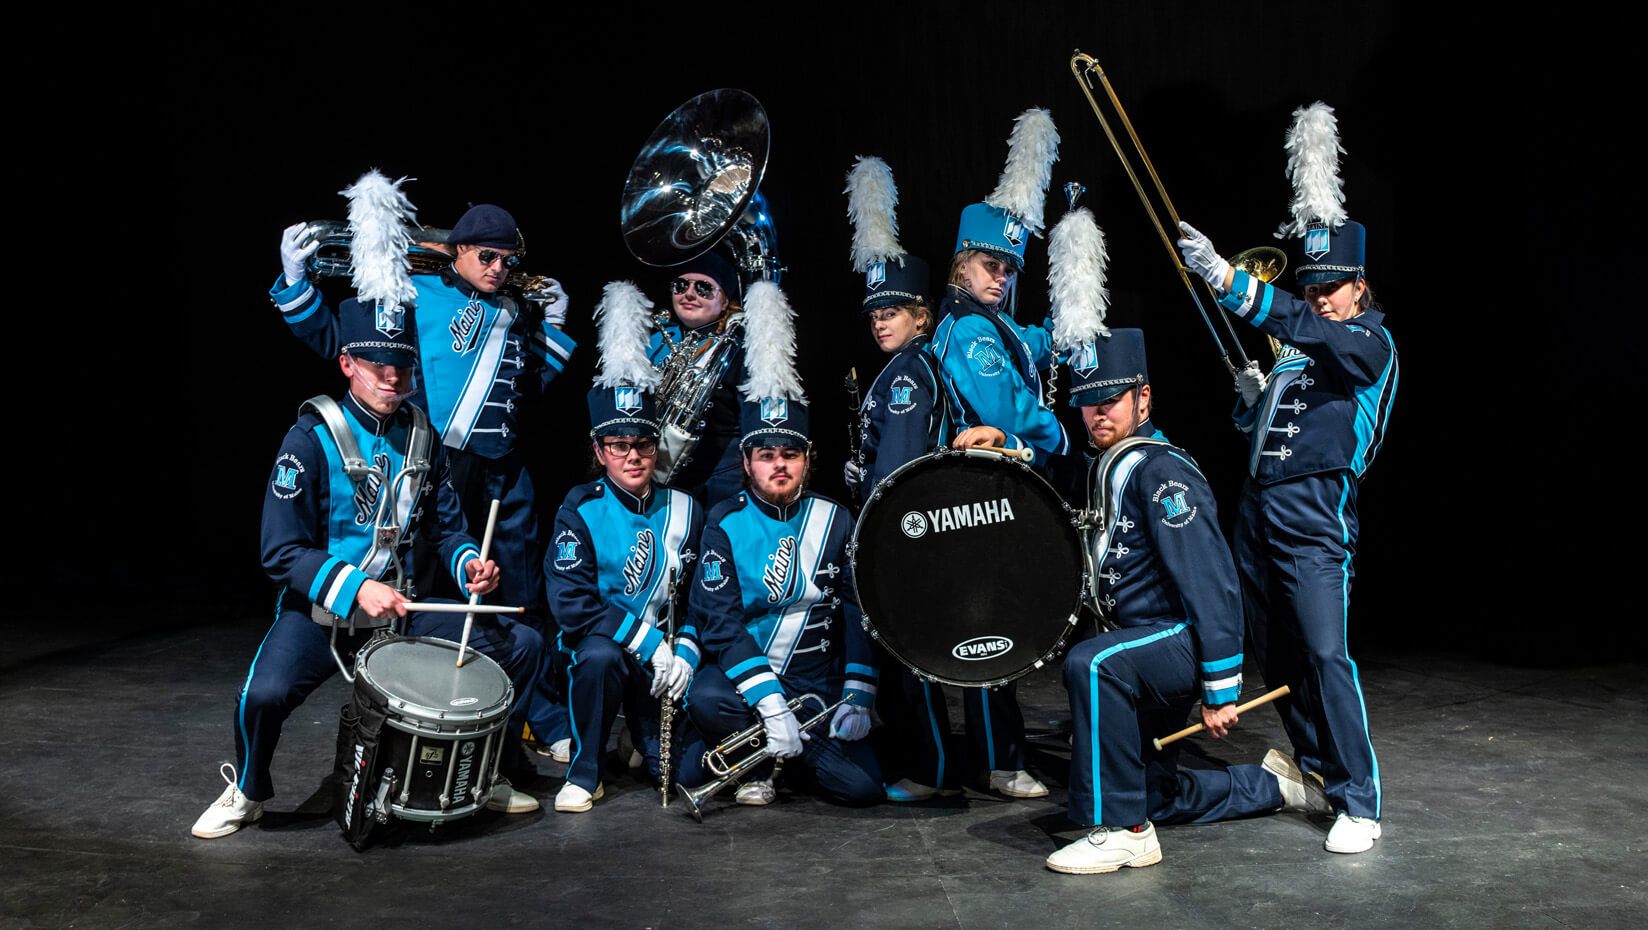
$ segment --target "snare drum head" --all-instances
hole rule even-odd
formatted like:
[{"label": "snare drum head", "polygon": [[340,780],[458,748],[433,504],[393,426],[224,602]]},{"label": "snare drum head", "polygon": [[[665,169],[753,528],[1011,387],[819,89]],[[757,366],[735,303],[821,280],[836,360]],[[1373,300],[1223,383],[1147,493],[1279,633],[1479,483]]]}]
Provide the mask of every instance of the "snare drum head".
[{"label": "snare drum head", "polygon": [[868,627],[894,657],[931,678],[960,685],[995,685],[1023,675],[1063,649],[1082,597],[1084,557],[1079,533],[1062,501],[1045,481],[1019,464],[994,456],[935,453],[907,464],[886,479],[864,509],[855,531],[855,582]]},{"label": "snare drum head", "polygon": [[491,659],[470,649],[461,668],[457,667],[458,643],[430,637],[416,638],[397,638],[375,641],[362,650],[357,665],[357,687],[365,687],[382,695],[398,715],[434,721],[486,718],[507,709],[512,685],[503,669]]}]

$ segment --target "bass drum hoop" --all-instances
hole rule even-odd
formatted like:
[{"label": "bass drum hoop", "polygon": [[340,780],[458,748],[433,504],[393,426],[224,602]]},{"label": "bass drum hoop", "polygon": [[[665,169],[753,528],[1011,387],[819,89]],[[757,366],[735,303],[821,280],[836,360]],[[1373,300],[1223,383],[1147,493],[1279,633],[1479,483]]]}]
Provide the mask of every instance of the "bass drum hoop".
[{"label": "bass drum hoop", "polygon": [[[1082,538],[1069,508],[1052,487],[1026,464],[1010,460],[998,454],[978,451],[941,449],[904,464],[881,481],[871,495],[855,525],[851,548],[855,588],[863,615],[863,627],[882,648],[922,679],[964,687],[998,687],[1048,665],[1067,649],[1080,620],[1080,610],[1088,591],[1088,560]],[[1068,606],[1047,614],[1047,627],[1057,621],[1057,634],[1049,645],[1036,651],[1034,661],[1023,661],[1008,671],[971,678],[948,675],[913,658],[909,649],[889,640],[892,624],[878,624],[875,617],[882,612],[874,587],[874,571],[864,571],[874,561],[861,562],[869,536],[882,528],[875,516],[877,505],[913,474],[948,460],[967,467],[976,464],[1027,480],[1028,493],[1045,501],[1048,512],[1060,514],[1049,526],[1065,541],[1059,549],[1069,554]],[[1038,555],[1056,544],[1051,539],[1038,551]],[[951,577],[968,578],[964,570]]]}]

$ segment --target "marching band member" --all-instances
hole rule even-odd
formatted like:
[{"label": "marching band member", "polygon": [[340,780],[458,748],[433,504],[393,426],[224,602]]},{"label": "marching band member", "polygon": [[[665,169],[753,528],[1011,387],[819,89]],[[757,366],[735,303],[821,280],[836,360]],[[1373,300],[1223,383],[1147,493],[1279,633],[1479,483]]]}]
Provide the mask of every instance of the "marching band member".
[{"label": "marching band member", "polygon": [[1075,874],[1102,873],[1161,861],[1154,823],[1211,822],[1284,808],[1326,810],[1325,798],[1294,773],[1275,774],[1256,764],[1219,770],[1177,770],[1177,744],[1156,752],[1150,738],[1177,728],[1200,696],[1201,719],[1216,738],[1236,722],[1235,703],[1241,686],[1242,646],[1241,608],[1234,565],[1219,526],[1214,499],[1204,477],[1187,453],[1167,443],[1155,429],[1142,331],[1115,328],[1072,353],[1070,405],[1080,407],[1091,443],[1101,454],[1090,462],[1088,500],[1102,502],[1105,521],[1098,529],[1095,591],[1115,628],[1076,645],[1064,660],[1063,675],[1071,703],[1073,730],[1067,816],[1090,829],[1087,835],[1046,858],[1050,870]]},{"label": "marching band member", "polygon": [[[405,404],[418,354],[406,331],[382,331],[373,305],[351,300],[337,314],[338,364],[348,382],[348,392],[337,402],[323,396],[310,401],[282,443],[265,496],[262,519],[263,569],[282,588],[277,619],[262,641],[238,697],[233,720],[237,765],[228,767],[230,785],[192,826],[195,837],[222,837],[261,817],[264,802],[275,794],[269,766],[286,717],[338,669],[329,646],[330,631],[310,615],[323,610],[337,616],[407,617],[409,635],[460,639],[463,614],[407,612],[407,594],[390,583],[413,577],[415,554],[436,554],[453,579],[472,593],[487,594],[498,588],[500,570],[494,561],[482,562],[450,483],[446,455],[421,412]],[[501,665],[516,689],[510,717],[518,727],[542,659],[543,639],[533,628],[496,615],[477,615],[469,644]],[[538,802],[501,779],[486,803],[489,809],[513,812],[537,810]],[[427,449],[428,472],[395,482],[414,448]],[[338,636],[339,653],[350,657],[370,639],[371,629]],[[343,460],[357,452],[376,471],[357,480],[344,470]],[[519,743],[505,740],[504,768],[519,767]],[[427,534],[426,546],[413,545],[421,532]]]},{"label": "marching band member", "polygon": [[566,783],[556,796],[555,809],[564,812],[587,812],[602,795],[601,760],[621,700],[634,745],[641,749],[650,773],[658,777],[659,698],[678,701],[685,693],[699,658],[696,631],[689,626],[672,642],[658,622],[674,592],[675,579],[686,580],[699,543],[704,514],[690,494],[653,485],[660,431],[651,390],[659,376],[646,357],[650,303],[628,282],[610,284],[597,311],[603,369],[588,397],[595,460],[602,477],[571,489],[558,512],[545,568],[549,601],[561,630],[561,648],[571,653],[569,703],[575,738]]},{"label": "marching band member", "polygon": [[[1051,338],[1044,326],[1021,327],[1002,309],[1023,264],[1028,234],[1041,232],[1043,202],[1059,138],[1048,111],[1032,109],[1019,116],[1011,137],[1008,165],[990,199],[963,209],[946,293],[931,350],[939,360],[949,393],[956,400],[959,432],[951,441],[956,448],[988,445],[1034,449],[1037,466],[1046,466],[1049,456],[1068,453],[1069,441],[1054,412],[1042,401],[1039,371],[1053,363]],[[1028,798],[1046,796],[1047,788],[1026,770],[1025,735],[1014,682],[994,690],[968,689],[963,696],[976,705],[985,726],[975,732],[975,748],[989,770],[990,789],[1011,797]]]},{"label": "marching band member", "polygon": [[1236,550],[1249,626],[1264,663],[1267,683],[1292,685],[1294,696],[1276,702],[1302,770],[1321,777],[1338,816],[1324,843],[1330,853],[1360,853],[1380,837],[1382,789],[1357,668],[1348,651],[1346,622],[1358,526],[1358,483],[1383,441],[1398,380],[1397,352],[1365,276],[1365,229],[1346,218],[1337,170],[1339,147],[1333,110],[1318,102],[1298,111],[1287,145],[1295,188],[1294,221],[1283,230],[1299,239],[1295,268],[1303,299],[1297,299],[1227,264],[1204,235],[1185,223],[1178,244],[1188,265],[1222,293],[1221,305],[1282,344],[1268,379],[1253,365],[1237,374],[1239,427],[1251,434],[1251,454],[1237,521]]},{"label": "marching band member", "polygon": [[[732,264],[711,251],[679,266],[680,273],[670,281],[672,321],[653,337],[648,351],[655,365],[663,365],[673,351],[688,352],[699,366],[715,364],[720,371],[709,373],[715,379],[707,408],[690,430],[700,438],[688,462],[670,473],[668,485],[691,493],[701,506],[708,508],[736,494],[742,479],[739,450],[739,400],[734,388],[744,377],[744,348],[738,332],[726,333],[740,312],[738,301],[739,278]],[[731,350],[716,357],[710,350],[716,337],[724,334],[732,341]]]},{"label": "marching band member", "polygon": [[[502,568],[500,596],[508,604],[524,606],[542,633],[550,628],[542,607],[542,555],[533,484],[518,446],[523,404],[537,399],[564,367],[576,344],[563,330],[568,305],[558,283],[550,282],[559,298],[540,313],[537,303],[522,303],[500,291],[525,249],[512,215],[497,206],[480,203],[464,213],[445,241],[455,253],[452,263],[434,275],[414,275],[415,303],[386,325],[413,333],[420,351],[415,403],[425,410],[447,450],[454,485],[468,522],[484,526],[491,499],[501,500],[493,553]],[[269,293],[294,335],[319,354],[330,359],[338,354],[340,310],[331,309],[305,276],[306,259],[320,244],[305,244],[305,224],[287,227],[280,242],[283,273]],[[568,736],[564,705],[541,685],[532,700],[531,723],[541,748]],[[355,233],[367,239],[406,233],[382,228]],[[410,203],[406,205],[403,227],[411,223]]]},{"label": "marching band member", "polygon": [[[794,349],[791,310],[777,286],[759,281],[749,292],[749,378],[744,384],[742,455],[748,489],[712,509],[703,537],[703,549],[690,595],[689,621],[703,631],[704,648],[716,658],[695,676],[686,706],[694,729],[682,758],[681,783],[698,785],[714,778],[700,762],[705,748],[750,725],[754,713],[764,720],[768,747],[777,758],[792,761],[784,770],[786,780],[837,804],[868,805],[882,799],[880,768],[864,737],[869,733],[877,676],[856,602],[847,550],[854,523],[846,507],[806,490],[812,451],[802,387],[790,367]],[[803,733],[788,700],[809,693],[840,703],[830,719],[828,733]],[[736,791],[737,803],[763,805],[776,799],[771,773],[746,780]]]}]

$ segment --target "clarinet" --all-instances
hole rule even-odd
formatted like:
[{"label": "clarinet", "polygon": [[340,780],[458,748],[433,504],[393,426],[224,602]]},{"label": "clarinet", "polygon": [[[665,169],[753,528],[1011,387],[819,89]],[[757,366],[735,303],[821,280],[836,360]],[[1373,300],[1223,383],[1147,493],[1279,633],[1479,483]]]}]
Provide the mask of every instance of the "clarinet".
[{"label": "clarinet", "polygon": [[[662,695],[660,709],[659,764],[661,807],[668,808],[670,793],[673,732],[676,712],[674,703],[667,691]],[[675,622],[676,570],[671,568],[666,587],[666,600],[662,608],[664,615],[664,634],[673,654],[675,644]]]},{"label": "clarinet", "polygon": [[[860,462],[860,452],[862,444],[862,395],[856,373],[856,367],[852,367],[846,377],[844,386],[849,398],[848,437],[849,461]],[[852,492],[855,498],[862,497],[862,490]]]}]

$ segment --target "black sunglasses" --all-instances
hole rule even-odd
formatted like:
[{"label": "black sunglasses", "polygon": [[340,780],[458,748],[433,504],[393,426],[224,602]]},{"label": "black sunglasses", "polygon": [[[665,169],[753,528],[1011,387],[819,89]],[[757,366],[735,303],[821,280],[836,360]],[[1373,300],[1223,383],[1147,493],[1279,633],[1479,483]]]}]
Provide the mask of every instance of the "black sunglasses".
[{"label": "black sunglasses", "polygon": [[714,283],[700,280],[692,280],[678,277],[672,281],[670,286],[672,294],[677,296],[685,294],[690,286],[694,289],[699,297],[706,300],[712,299],[719,289]]},{"label": "black sunglasses", "polygon": [[491,249],[481,249],[476,254],[477,258],[483,266],[488,266],[501,258],[505,267],[512,270],[520,265],[520,257],[513,255],[506,255]]}]

